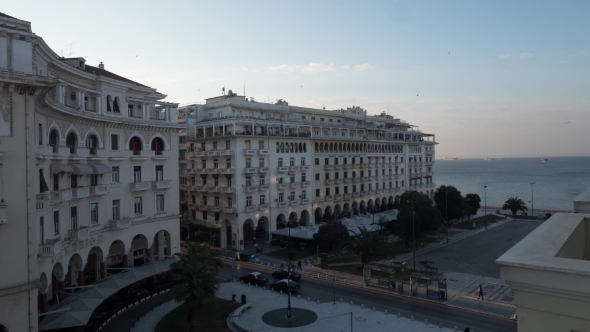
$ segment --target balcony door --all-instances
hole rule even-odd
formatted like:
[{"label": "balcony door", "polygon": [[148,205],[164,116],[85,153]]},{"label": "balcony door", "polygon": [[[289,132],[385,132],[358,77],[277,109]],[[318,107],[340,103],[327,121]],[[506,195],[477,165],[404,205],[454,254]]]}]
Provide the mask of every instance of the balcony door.
[{"label": "balcony door", "polygon": [[71,230],[78,230],[78,220],[77,215],[78,217],[77,210],[77,206],[74,206],[70,207],[71,228]]}]

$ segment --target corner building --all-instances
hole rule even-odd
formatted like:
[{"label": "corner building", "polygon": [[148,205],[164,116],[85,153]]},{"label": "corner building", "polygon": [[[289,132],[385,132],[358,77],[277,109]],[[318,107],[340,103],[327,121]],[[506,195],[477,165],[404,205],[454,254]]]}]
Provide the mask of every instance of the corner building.
[{"label": "corner building", "polygon": [[39,314],[48,311],[76,291],[76,287],[87,285],[106,277],[111,269],[137,266],[153,260],[161,260],[179,251],[178,162],[178,143],[177,104],[162,101],[166,96],[151,88],[109,72],[102,63],[96,67],[86,64],[85,58],[64,58],[59,56],[38,36],[32,32],[30,23],[0,13],[0,230],[0,331],[38,331]]},{"label": "corner building", "polygon": [[435,188],[434,171],[434,135],[423,133],[414,126],[386,114],[371,116],[360,107],[337,110],[316,109],[292,106],[280,99],[276,104],[262,103],[234,94],[230,91],[228,95],[207,99],[204,105],[185,105],[178,110],[187,126],[186,138],[181,138],[181,196],[182,208],[190,222],[211,232],[214,245],[240,250],[255,238],[270,240],[272,231],[283,228],[290,221],[297,225],[312,225],[370,211],[392,209],[395,201],[405,190],[417,190],[432,197]]}]

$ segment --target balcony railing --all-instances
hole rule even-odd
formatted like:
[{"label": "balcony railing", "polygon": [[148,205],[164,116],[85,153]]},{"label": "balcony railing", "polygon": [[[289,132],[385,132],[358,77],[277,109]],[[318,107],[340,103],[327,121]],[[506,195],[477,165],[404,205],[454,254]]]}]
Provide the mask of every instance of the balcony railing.
[{"label": "balcony railing", "polygon": [[144,182],[133,182],[130,184],[130,188],[132,192],[143,191],[149,190],[151,186],[151,182],[147,181],[142,181]]},{"label": "balcony railing", "polygon": [[334,183],[334,180],[332,179],[326,179],[324,182],[324,184],[329,185]]},{"label": "balcony railing", "polygon": [[88,197],[90,192],[89,187],[78,187],[80,188],[76,188],[72,189],[72,194],[74,198],[83,198]]},{"label": "balcony railing", "polygon": [[236,208],[234,207],[224,207],[223,209],[224,213],[236,213]]},{"label": "balcony railing", "polygon": [[344,183],[350,183],[352,181],[351,178],[344,178],[342,179]]},{"label": "balcony railing", "polygon": [[299,202],[301,202],[297,199],[293,200],[290,201],[290,206],[294,206],[299,205]]},{"label": "balcony railing", "polygon": [[109,220],[110,228],[111,230],[115,230],[122,229],[129,227],[131,224],[131,219],[129,218],[122,218],[124,219],[113,220]]},{"label": "balcony railing", "polygon": [[286,172],[288,169],[288,167],[284,166],[278,166],[277,168],[277,172]]},{"label": "balcony railing", "polygon": [[208,189],[208,187],[206,186],[197,186],[196,189],[197,192],[206,192]]},{"label": "balcony railing", "polygon": [[339,178],[338,179],[334,179],[334,183],[337,184],[339,184],[343,182],[343,179]]},{"label": "balcony railing", "polygon": [[234,169],[232,168],[219,168],[218,171],[220,174],[232,174],[234,173]]},{"label": "balcony railing", "polygon": [[169,189],[171,186],[171,180],[161,180],[159,181],[153,181],[153,188],[156,189]]},{"label": "balcony railing", "polygon": [[352,195],[352,197],[359,197],[360,193],[359,195],[359,192],[353,192]]},{"label": "balcony railing", "polygon": [[269,167],[259,167],[258,169],[258,173],[265,173],[269,172]]},{"label": "balcony railing", "polygon": [[221,212],[222,208],[223,207],[217,206],[207,206],[207,210],[213,212]]},{"label": "balcony railing", "polygon": [[278,207],[286,207],[288,203],[285,201],[281,202],[278,202]]},{"label": "balcony railing", "polygon": [[342,165],[340,164],[337,164],[333,165],[335,170],[342,169]]},{"label": "balcony railing", "polygon": [[93,195],[103,195],[108,193],[108,186],[104,185],[96,185],[90,187],[90,194]]},{"label": "balcony railing", "polygon": [[311,181],[305,181],[301,182],[301,187],[309,187],[311,185]]},{"label": "balcony railing", "polygon": [[245,186],[244,188],[245,192],[253,192],[257,190],[259,188],[256,186]]},{"label": "balcony railing", "polygon": [[341,199],[342,198],[342,194],[335,194],[334,197],[334,199]]},{"label": "balcony railing", "polygon": [[371,195],[375,194],[375,190],[369,190],[368,194],[369,192],[369,195]]},{"label": "balcony railing", "polygon": [[61,240],[59,237],[54,239],[48,240],[47,239],[46,244],[40,244],[39,247],[39,254],[43,257],[52,257],[60,251],[61,247]]},{"label": "balcony railing", "polygon": [[350,198],[351,196],[351,194],[349,193],[344,193],[343,196],[343,198]]},{"label": "balcony railing", "polygon": [[301,170],[306,170],[304,171],[310,170],[310,167],[312,166],[308,165],[302,165],[301,168]]},{"label": "balcony railing", "polygon": [[298,171],[300,170],[300,166],[290,166],[289,169],[291,171]]},{"label": "balcony railing", "polygon": [[82,240],[88,237],[89,235],[89,227],[84,227],[77,230],[69,230],[68,233],[68,237],[69,239],[77,241]]},{"label": "balcony railing", "polygon": [[269,209],[269,204],[267,203],[263,204],[261,204],[258,206],[258,210],[265,210]]},{"label": "balcony railing", "polygon": [[290,183],[290,188],[299,188],[301,186],[299,182],[294,182]]},{"label": "balcony railing", "polygon": [[361,191],[360,194],[362,196],[366,196],[367,195],[367,191]]},{"label": "balcony railing", "polygon": [[219,187],[219,191],[222,193],[233,193],[235,189],[235,187],[231,186],[229,187]]},{"label": "balcony railing", "polygon": [[289,183],[279,183],[278,186],[279,189],[285,189],[289,188]]},{"label": "balcony railing", "polygon": [[324,165],[324,169],[326,170],[330,170],[334,169],[334,165]]},{"label": "balcony railing", "polygon": [[252,206],[246,206],[245,208],[245,212],[252,212],[257,210],[258,208],[258,206],[254,205],[250,205]]},{"label": "balcony railing", "polygon": [[257,188],[261,191],[265,191],[269,189],[269,184],[265,184],[263,185],[259,185],[259,188]]},{"label": "balcony railing", "polygon": [[267,149],[259,149],[258,151],[258,155],[267,155],[269,154],[269,150]]},{"label": "balcony railing", "polygon": [[352,165],[350,164],[344,164],[343,167],[344,169],[348,169],[352,168]]},{"label": "balcony railing", "polygon": [[309,204],[311,200],[309,199],[311,198],[302,198],[301,200],[301,204]]},{"label": "balcony railing", "polygon": [[256,150],[252,149],[244,149],[246,150],[242,150],[244,151],[244,155],[254,155],[258,152]]},{"label": "balcony railing", "polygon": [[333,196],[331,195],[326,195],[325,198],[326,201],[330,201],[333,200]]},{"label": "balcony railing", "polygon": [[217,155],[230,155],[232,154],[232,150],[226,149],[222,150],[218,150],[217,152]]},{"label": "balcony railing", "polygon": [[245,168],[244,169],[244,173],[255,173],[257,172],[257,168],[251,167],[247,167]]}]

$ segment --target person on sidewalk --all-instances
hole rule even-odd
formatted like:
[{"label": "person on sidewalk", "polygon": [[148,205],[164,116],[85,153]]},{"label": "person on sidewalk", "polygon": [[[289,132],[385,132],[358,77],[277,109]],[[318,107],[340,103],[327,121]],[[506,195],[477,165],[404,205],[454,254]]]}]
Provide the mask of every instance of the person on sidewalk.
[{"label": "person on sidewalk", "polygon": [[299,260],[297,265],[298,265],[297,269],[300,270],[302,270],[302,264],[301,260]]},{"label": "person on sidewalk", "polygon": [[478,290],[478,300],[481,297],[482,302],[484,299],[483,294],[483,290],[481,285],[479,285]]}]

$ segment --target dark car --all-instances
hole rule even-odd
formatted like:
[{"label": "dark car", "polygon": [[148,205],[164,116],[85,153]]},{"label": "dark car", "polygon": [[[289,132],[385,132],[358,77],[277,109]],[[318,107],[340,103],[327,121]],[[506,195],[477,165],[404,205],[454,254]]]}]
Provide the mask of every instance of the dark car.
[{"label": "dark car", "polygon": [[270,285],[271,289],[275,290],[276,291],[281,291],[286,292],[290,289],[291,293],[300,291],[300,285],[297,283],[291,280],[285,279],[275,282]]},{"label": "dark car", "polygon": [[272,273],[272,277],[275,279],[290,279],[296,281],[300,281],[301,279],[301,275],[293,270],[289,271],[285,270],[280,270]]},{"label": "dark car", "polygon": [[269,280],[269,279],[260,273],[258,272],[252,272],[239,278],[241,282],[252,284],[256,284],[260,286],[262,286],[266,284]]}]

